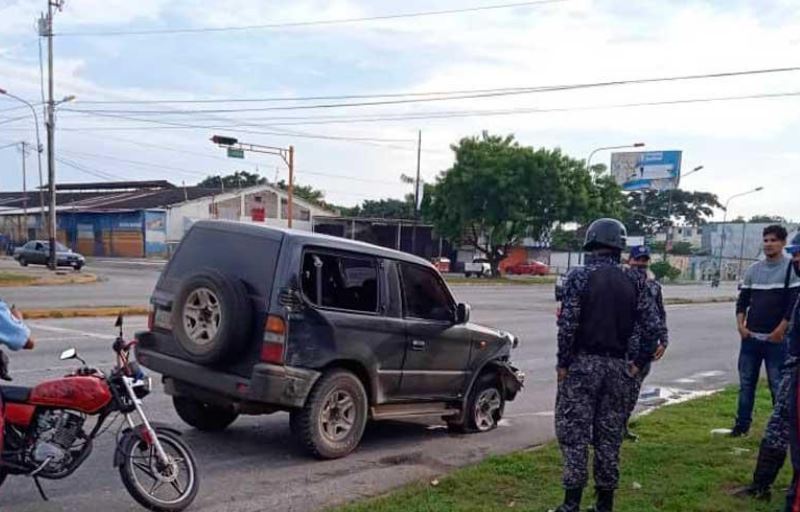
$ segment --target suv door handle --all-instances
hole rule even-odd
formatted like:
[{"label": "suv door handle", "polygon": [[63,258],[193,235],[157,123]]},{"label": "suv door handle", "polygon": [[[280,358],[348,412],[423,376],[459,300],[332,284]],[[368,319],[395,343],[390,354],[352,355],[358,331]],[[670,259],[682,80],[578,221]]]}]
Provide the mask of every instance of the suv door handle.
[{"label": "suv door handle", "polygon": [[412,340],[411,345],[411,349],[413,350],[420,351],[425,350],[426,346],[426,342],[422,340]]}]

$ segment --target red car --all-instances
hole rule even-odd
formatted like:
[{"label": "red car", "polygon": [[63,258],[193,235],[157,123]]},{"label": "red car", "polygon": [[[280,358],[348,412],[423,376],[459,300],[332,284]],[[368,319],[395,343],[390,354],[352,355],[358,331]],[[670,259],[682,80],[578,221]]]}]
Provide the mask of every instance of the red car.
[{"label": "red car", "polygon": [[530,261],[532,262],[521,263],[510,265],[505,269],[506,274],[515,275],[534,275],[543,276],[549,273],[549,266],[539,261]]}]

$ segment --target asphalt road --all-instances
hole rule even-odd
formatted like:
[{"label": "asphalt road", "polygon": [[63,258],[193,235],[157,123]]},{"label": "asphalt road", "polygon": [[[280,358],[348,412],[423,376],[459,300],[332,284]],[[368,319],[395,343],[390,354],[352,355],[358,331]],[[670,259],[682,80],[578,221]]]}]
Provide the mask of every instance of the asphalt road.
[{"label": "asphalt road", "polygon": [[[20,309],[41,308],[109,306],[137,306],[146,305],[157,280],[163,265],[145,261],[141,263],[104,261],[89,261],[84,271],[98,275],[98,282],[89,284],[63,286],[12,287],[0,290],[0,295],[6,302],[16,304]],[[41,267],[23,268],[8,258],[0,260],[0,270],[12,270],[16,272],[37,272]]]},{"label": "asphalt road", "polygon": [[[496,431],[479,435],[449,435],[437,419],[415,423],[392,422],[371,424],[358,451],[343,460],[321,462],[308,458],[291,441],[287,414],[241,418],[223,434],[202,434],[182,424],[160,388],[144,402],[152,420],[167,422],[182,430],[198,457],[202,480],[200,493],[192,511],[310,511],[357,498],[378,494],[409,481],[433,478],[455,467],[480,460],[490,454],[503,453],[536,445],[553,437],[555,306],[551,296],[537,287],[501,287],[456,287],[459,299],[473,304],[473,320],[515,331],[522,339],[512,358],[527,374],[526,387],[515,402],[508,404],[506,418]],[[698,390],[714,389],[735,381],[737,341],[733,325],[732,303],[668,307],[673,342],[664,360],[656,365],[647,384]],[[100,439],[89,461],[69,479],[44,483],[52,501],[41,503],[31,479],[11,477],[0,490],[0,510],[6,512],[110,510],[139,510],[126,493],[112,466],[113,434]],[[40,342],[35,352],[12,354],[12,371],[18,384],[30,385],[61,374],[73,366],[58,360],[58,353],[72,345],[92,364],[106,367],[112,364],[113,319],[68,319],[31,322]],[[127,325],[128,333],[142,327],[143,318],[130,318]]]},{"label": "asphalt road", "polygon": [[[98,283],[70,286],[56,286],[7,288],[0,290],[0,297],[22,309],[31,308],[85,307],[98,306],[139,306],[146,305],[163,266],[162,262],[143,260],[106,260],[89,260],[85,271],[96,274],[99,278]],[[711,297],[731,297],[736,294],[735,283],[724,283],[720,288],[712,288],[706,283],[686,285],[664,285],[664,297],[672,298],[701,299]],[[523,289],[509,292],[515,296],[520,296],[529,304],[536,302],[552,303],[554,291],[553,285],[535,285],[533,286],[512,286]],[[504,297],[509,286],[493,286],[481,285],[480,289],[488,295]],[[0,270],[26,271],[9,258],[0,258]],[[458,285],[453,287],[458,294],[462,290],[471,290],[477,288],[469,285]],[[37,272],[39,267],[29,267],[27,271]],[[472,292],[464,291],[467,297]]]}]

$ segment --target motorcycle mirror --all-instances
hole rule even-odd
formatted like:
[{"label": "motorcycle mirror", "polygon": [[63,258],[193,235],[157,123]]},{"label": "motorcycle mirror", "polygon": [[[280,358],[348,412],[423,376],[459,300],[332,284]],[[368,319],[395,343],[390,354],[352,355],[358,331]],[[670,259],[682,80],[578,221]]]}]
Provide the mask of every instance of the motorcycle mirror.
[{"label": "motorcycle mirror", "polygon": [[119,336],[122,337],[123,335],[123,317],[122,313],[120,313],[117,318],[115,324],[115,328],[116,326],[119,330]]},{"label": "motorcycle mirror", "polygon": [[60,356],[60,360],[66,360],[73,359],[77,357],[77,352],[75,348],[70,348],[68,349],[63,351]]}]

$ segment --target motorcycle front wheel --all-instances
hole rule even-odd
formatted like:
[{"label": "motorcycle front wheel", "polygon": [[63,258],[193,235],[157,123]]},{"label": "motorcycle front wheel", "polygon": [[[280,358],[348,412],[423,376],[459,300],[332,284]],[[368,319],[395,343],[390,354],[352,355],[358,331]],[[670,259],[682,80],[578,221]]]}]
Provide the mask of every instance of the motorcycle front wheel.
[{"label": "motorcycle front wheel", "polygon": [[158,430],[157,436],[170,462],[164,466],[158,461],[155,446],[149,446],[143,439],[137,438],[119,447],[124,459],[119,468],[121,478],[130,495],[141,505],[150,510],[161,512],[182,511],[192,503],[198,491],[199,484],[195,460],[188,446],[176,435],[169,432]]}]

